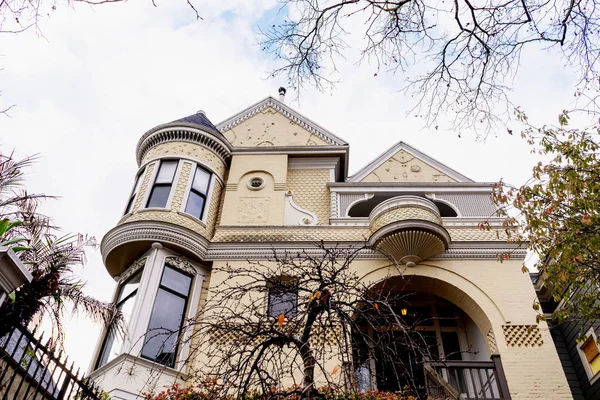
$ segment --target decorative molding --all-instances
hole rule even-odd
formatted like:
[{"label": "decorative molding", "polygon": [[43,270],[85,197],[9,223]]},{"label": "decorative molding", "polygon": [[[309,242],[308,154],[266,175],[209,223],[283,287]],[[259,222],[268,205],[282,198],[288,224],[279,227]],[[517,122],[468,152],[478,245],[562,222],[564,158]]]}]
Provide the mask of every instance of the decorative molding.
[{"label": "decorative molding", "polygon": [[402,220],[388,224],[380,228],[371,235],[368,242],[372,245],[376,245],[379,241],[384,239],[389,236],[393,235],[397,232],[406,231],[426,231],[439,238],[443,244],[445,249],[448,249],[451,239],[450,235],[446,229],[439,225],[430,221],[418,220]]},{"label": "decorative molding", "polygon": [[330,224],[333,226],[346,226],[365,227],[369,227],[369,217],[338,217],[336,218],[330,218]]},{"label": "decorative molding", "polygon": [[124,273],[120,275],[119,281],[120,286],[122,284],[128,279],[136,272],[145,266],[148,257],[144,257],[140,259],[135,261],[130,267],[126,269]]},{"label": "decorative molding", "polygon": [[[480,225],[485,221],[493,228],[502,228],[503,226],[504,218],[485,219],[481,217],[442,217],[442,226],[449,228],[475,228],[480,229]],[[344,226],[369,227],[369,217],[338,217],[336,218],[331,218],[329,223],[333,226]]]},{"label": "decorative molding", "polygon": [[330,191],[330,220],[339,216],[339,197],[338,193]]},{"label": "decorative molding", "polygon": [[349,212],[352,207],[359,203],[368,201],[374,197],[374,193],[364,193],[362,194],[341,194],[339,195],[341,199],[340,201],[342,205],[341,207],[342,215],[338,215],[341,217],[348,217]]},{"label": "decorative molding", "polygon": [[157,221],[135,221],[119,225],[108,232],[102,240],[100,248],[104,263],[109,268],[106,261],[109,254],[116,248],[129,243],[142,241],[159,242],[167,246],[170,245],[185,249],[199,259],[204,259],[206,255],[209,241],[199,234],[181,226],[165,222]]},{"label": "decorative molding", "polygon": [[538,325],[502,325],[503,330],[507,346],[512,347],[538,347],[544,344]]},{"label": "decorative molding", "polygon": [[239,197],[237,205],[237,222],[245,225],[252,224],[266,224],[269,219],[270,197]]},{"label": "decorative molding", "polygon": [[371,212],[369,216],[370,220],[373,221],[380,215],[390,210],[403,207],[420,208],[433,214],[439,219],[441,218],[437,207],[432,201],[417,196],[405,195],[391,198],[384,201],[377,205]]},{"label": "decorative molding", "polygon": [[143,136],[138,143],[136,153],[136,159],[139,166],[148,150],[159,144],[174,141],[180,141],[194,143],[206,148],[214,153],[226,164],[231,156],[231,150],[230,146],[213,135],[198,129],[187,127],[179,127],[175,128],[169,127],[155,131],[150,131]]},{"label": "decorative molding", "polygon": [[193,276],[195,276],[199,274],[195,267],[183,256],[167,256],[165,259],[165,264],[174,267],[183,271]]},{"label": "decorative molding", "polygon": [[[206,257],[206,261],[225,260],[272,259],[274,250],[279,254],[296,255],[300,253],[305,253],[311,255],[319,254],[319,250],[313,242],[279,243],[275,242],[271,243],[247,242],[249,243],[214,243],[210,245]],[[500,254],[511,253],[511,258],[515,259],[519,257],[524,258],[526,254],[526,250],[507,245],[505,246],[497,245],[486,247],[479,247],[460,244],[460,247],[451,243],[449,248],[443,253],[429,259],[434,260],[460,259],[465,260],[497,260]],[[362,248],[356,257],[359,259],[381,259],[385,256],[368,248]],[[348,242],[346,243],[336,243],[339,247],[348,248],[358,248],[366,246],[365,242]]]},{"label": "decorative molding", "polygon": [[252,177],[248,180],[246,185],[248,189],[254,191],[258,191],[262,189],[266,186],[266,181],[262,177],[254,176],[256,177]]},{"label": "decorative molding", "polygon": [[291,170],[316,169],[326,169],[334,171],[334,176],[337,176],[340,164],[340,157],[308,157],[306,158],[288,158],[288,169]]},{"label": "decorative molding", "polygon": [[347,182],[359,182],[380,166],[387,160],[395,154],[403,150],[433,167],[442,173],[458,182],[473,182],[471,179],[465,176],[418,150],[404,142],[400,141],[387,150],[352,176],[348,178]]},{"label": "decorative molding", "polygon": [[384,192],[391,193],[420,192],[445,194],[446,193],[461,194],[482,193],[491,194],[494,183],[477,183],[463,182],[459,183],[451,182],[401,182],[391,183],[369,182],[333,182],[326,185],[333,191],[341,193],[379,193]]},{"label": "decorative molding", "polygon": [[225,132],[231,129],[250,118],[268,108],[272,108],[296,124],[319,137],[327,143],[336,146],[347,146],[348,144],[341,139],[317,124],[281,102],[269,96],[261,101],[249,107],[217,125],[220,132]]},{"label": "decorative molding", "polygon": [[493,330],[490,328],[486,335],[486,338],[490,355],[498,354],[498,350],[497,345],[494,334],[493,335]]},{"label": "decorative molding", "polygon": [[293,193],[290,189],[285,195],[284,218],[284,225],[289,226],[312,226],[318,224],[318,219],[316,215],[312,212],[302,208],[294,202],[293,197]]}]

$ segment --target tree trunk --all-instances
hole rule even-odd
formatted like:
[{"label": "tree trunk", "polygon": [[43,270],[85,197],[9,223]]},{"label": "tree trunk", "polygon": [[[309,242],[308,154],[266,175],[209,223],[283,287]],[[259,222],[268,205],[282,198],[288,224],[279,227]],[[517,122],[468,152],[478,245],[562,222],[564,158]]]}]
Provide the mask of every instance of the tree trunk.
[{"label": "tree trunk", "polygon": [[316,361],[313,354],[312,350],[307,342],[305,342],[300,349],[301,356],[303,360],[303,365],[304,369],[303,374],[302,398],[307,399],[312,398],[315,391],[316,390],[314,382],[314,373]]}]

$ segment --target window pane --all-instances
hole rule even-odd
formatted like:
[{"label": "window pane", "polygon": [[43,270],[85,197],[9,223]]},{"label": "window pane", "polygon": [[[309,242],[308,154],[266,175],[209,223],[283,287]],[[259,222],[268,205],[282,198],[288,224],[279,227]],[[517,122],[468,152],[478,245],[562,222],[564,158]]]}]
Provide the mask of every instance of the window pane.
[{"label": "window pane", "polygon": [[[112,333],[106,336],[102,353],[98,361],[98,367],[102,366],[115,358],[122,353],[123,339],[120,334]],[[124,321],[124,325],[127,327],[131,319],[133,308],[135,302],[136,294],[133,295],[118,305],[117,309],[123,313]],[[122,287],[119,300],[126,297],[138,288],[141,275],[141,271],[140,271]]]},{"label": "window pane", "polygon": [[204,170],[197,166],[192,185],[192,188],[198,191],[203,194],[206,194],[208,187],[210,176],[208,172]]},{"label": "window pane", "polygon": [[133,195],[137,194],[141,185],[142,179],[141,180],[144,171],[143,171],[137,176],[136,181],[133,192]]},{"label": "window pane", "polygon": [[120,293],[117,302],[118,303],[123,299],[128,296],[134,291],[138,289],[140,282],[142,274],[142,270],[140,270],[132,277],[124,283],[121,287]]},{"label": "window pane", "polygon": [[283,292],[279,290],[275,290],[271,289],[269,296],[269,315],[273,317],[277,317],[282,314],[286,316],[295,316],[297,312],[297,306],[298,296],[296,292]]},{"label": "window pane", "polygon": [[192,278],[172,268],[165,266],[161,282],[161,286],[162,285],[183,295],[187,297],[189,293],[189,290]]},{"label": "window pane", "polygon": [[436,309],[438,319],[440,326],[445,327],[455,327],[459,324],[456,316],[452,307],[446,306],[437,306]]},{"label": "window pane", "polygon": [[142,351],[142,356],[146,357],[166,365],[173,366],[175,359],[177,342],[179,331],[183,317],[185,305],[185,299],[161,289],[158,289],[157,296],[146,336],[146,341]]},{"label": "window pane", "polygon": [[160,167],[155,183],[172,183],[175,173],[177,167],[178,161],[164,161],[160,163]]},{"label": "window pane", "polygon": [[132,210],[135,198],[135,195],[133,195],[130,199],[127,205],[126,209],[125,214],[129,213]]},{"label": "window pane", "polygon": [[441,332],[442,339],[442,343],[446,360],[462,360],[462,354],[460,348],[459,340],[457,332]]},{"label": "window pane", "polygon": [[171,185],[159,186],[155,185],[152,190],[148,203],[147,207],[152,207],[165,208],[168,200],[171,188]]},{"label": "window pane", "polygon": [[199,219],[202,219],[202,215],[204,207],[205,200],[202,196],[192,190],[189,195],[188,200],[186,206],[185,212]]},{"label": "window pane", "polygon": [[97,368],[107,363],[116,357],[120,352],[122,344],[121,338],[113,333],[106,337],[104,346],[103,351],[98,361]]}]

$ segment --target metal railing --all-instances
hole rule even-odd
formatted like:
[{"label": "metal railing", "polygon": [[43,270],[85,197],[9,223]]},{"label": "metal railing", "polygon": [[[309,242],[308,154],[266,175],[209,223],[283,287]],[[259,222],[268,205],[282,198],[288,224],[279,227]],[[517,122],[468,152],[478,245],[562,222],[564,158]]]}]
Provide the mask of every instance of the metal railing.
[{"label": "metal railing", "polygon": [[425,364],[425,378],[428,395],[435,398],[470,400],[510,400],[510,396],[499,356],[492,356],[492,361],[460,361],[430,362]]},{"label": "metal railing", "polygon": [[102,391],[80,373],[79,369],[74,373],[74,362],[69,366],[68,358],[61,351],[57,351],[50,338],[43,344],[43,334],[38,340],[34,334],[20,326],[16,326],[6,335],[0,339],[0,399],[21,400],[101,400]]}]

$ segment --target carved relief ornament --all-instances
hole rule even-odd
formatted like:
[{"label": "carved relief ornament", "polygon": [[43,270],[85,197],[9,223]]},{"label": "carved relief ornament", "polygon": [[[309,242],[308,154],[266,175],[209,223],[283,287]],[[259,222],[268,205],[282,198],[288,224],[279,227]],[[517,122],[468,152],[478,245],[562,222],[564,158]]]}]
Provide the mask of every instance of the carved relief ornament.
[{"label": "carved relief ornament", "polygon": [[198,275],[198,272],[194,266],[190,263],[183,257],[179,256],[169,256],[165,258],[165,264],[171,266],[189,274],[194,276]]}]

